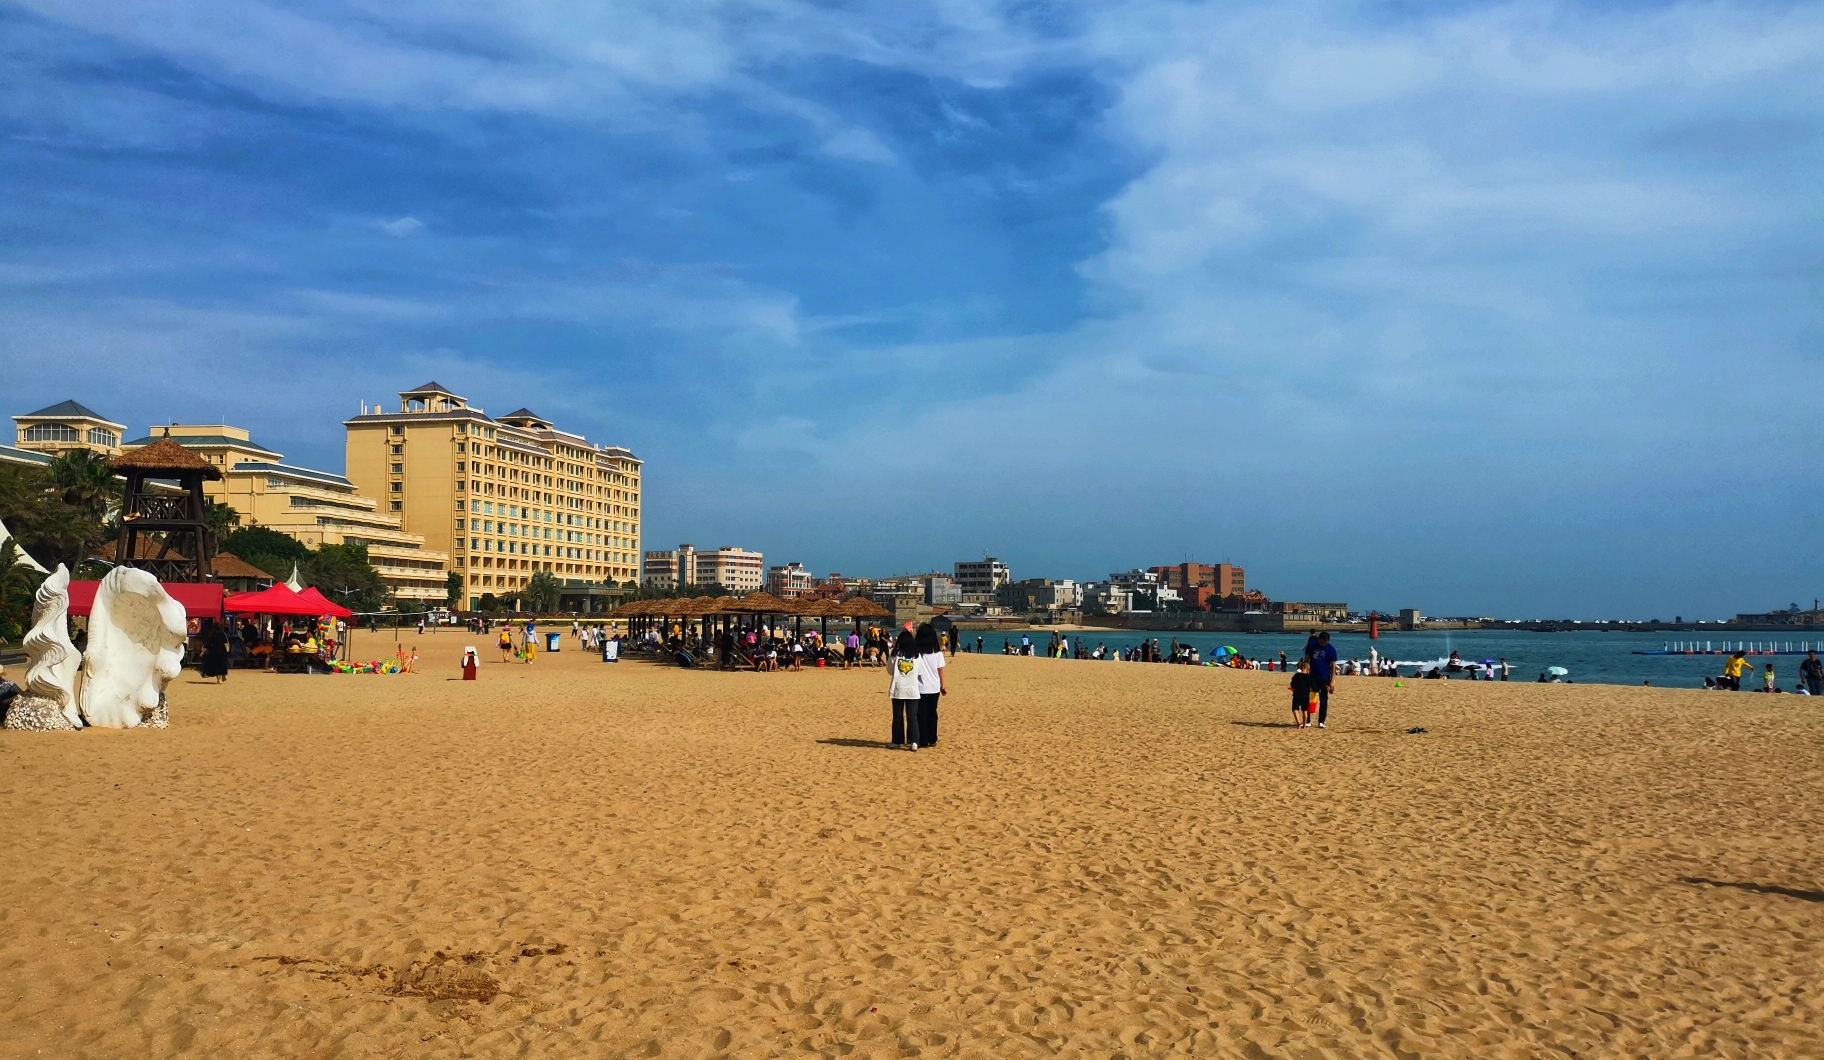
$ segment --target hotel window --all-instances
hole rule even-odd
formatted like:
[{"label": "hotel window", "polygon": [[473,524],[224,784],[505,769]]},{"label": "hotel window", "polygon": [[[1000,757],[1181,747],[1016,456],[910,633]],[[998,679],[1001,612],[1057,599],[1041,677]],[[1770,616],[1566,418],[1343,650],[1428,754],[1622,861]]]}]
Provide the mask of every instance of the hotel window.
[{"label": "hotel window", "polygon": [[392,511],[402,511],[402,502],[396,500],[391,502],[391,506],[390,507]]},{"label": "hotel window", "polygon": [[465,480],[457,480],[454,487],[458,490],[464,490],[465,486]]},{"label": "hotel window", "polygon": [[402,492],[402,488],[403,484],[400,482],[394,482],[390,484],[391,492],[398,493]]},{"label": "hotel window", "polygon": [[[112,447],[118,445],[119,438],[115,433],[99,428],[91,428],[86,432],[87,440],[90,444]],[[218,456],[217,462],[221,461]]]},{"label": "hotel window", "polygon": [[402,474],[402,463],[393,463],[391,466],[391,474]]},{"label": "hotel window", "polygon": [[390,433],[394,436],[403,436],[403,427],[401,426],[395,425],[390,428]]},{"label": "hotel window", "polygon": [[463,462],[457,462],[455,470],[458,475],[466,474],[465,463]]},{"label": "hotel window", "polygon": [[22,432],[21,441],[56,441],[79,442],[82,436],[77,430],[64,424],[42,424],[27,428]]}]

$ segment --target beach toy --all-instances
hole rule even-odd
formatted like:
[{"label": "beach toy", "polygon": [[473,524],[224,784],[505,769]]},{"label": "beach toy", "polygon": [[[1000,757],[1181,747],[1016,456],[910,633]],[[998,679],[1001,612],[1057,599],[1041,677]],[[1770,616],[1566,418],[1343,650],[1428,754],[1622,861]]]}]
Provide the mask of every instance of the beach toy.
[{"label": "beach toy", "polygon": [[1402,682],[1396,680],[1394,686],[1397,688],[1402,687]]}]

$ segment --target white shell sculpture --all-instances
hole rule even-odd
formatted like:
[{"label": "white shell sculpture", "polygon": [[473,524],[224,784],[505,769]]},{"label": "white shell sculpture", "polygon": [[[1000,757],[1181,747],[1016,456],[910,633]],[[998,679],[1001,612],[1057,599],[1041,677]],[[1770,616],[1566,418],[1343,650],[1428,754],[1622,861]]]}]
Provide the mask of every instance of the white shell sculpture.
[{"label": "white shell sculpture", "polygon": [[28,658],[25,686],[6,715],[5,728],[35,731],[71,730],[83,727],[76,705],[75,677],[82,659],[68,636],[67,626],[69,571],[61,563],[36,589],[32,618],[34,623],[22,642]]},{"label": "white shell sculpture", "polygon": [[91,727],[129,728],[145,723],[161,728],[164,722],[163,693],[166,685],[180,673],[186,630],[186,613],[183,605],[167,594],[152,573],[118,566],[100,582],[89,621],[85,679],[80,697],[81,715]]}]

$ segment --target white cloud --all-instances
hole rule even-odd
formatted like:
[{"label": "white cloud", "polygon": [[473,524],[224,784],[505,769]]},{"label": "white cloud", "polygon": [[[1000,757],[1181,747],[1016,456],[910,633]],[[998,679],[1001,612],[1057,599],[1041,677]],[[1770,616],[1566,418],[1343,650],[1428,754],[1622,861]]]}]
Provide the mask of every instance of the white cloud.
[{"label": "white cloud", "polygon": [[870,132],[859,127],[850,127],[841,130],[826,139],[821,146],[825,154],[857,161],[890,164],[896,161],[895,153]]},{"label": "white cloud", "polygon": [[400,238],[408,237],[422,231],[425,227],[424,223],[414,217],[405,216],[391,220],[379,222],[380,229],[389,235]]}]

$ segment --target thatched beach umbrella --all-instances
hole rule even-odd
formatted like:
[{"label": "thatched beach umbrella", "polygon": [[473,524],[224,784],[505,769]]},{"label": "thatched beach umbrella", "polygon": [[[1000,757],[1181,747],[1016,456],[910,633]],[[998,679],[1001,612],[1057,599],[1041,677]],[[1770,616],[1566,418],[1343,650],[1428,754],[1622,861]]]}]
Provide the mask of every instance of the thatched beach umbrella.
[{"label": "thatched beach umbrella", "polygon": [[840,616],[852,619],[855,630],[859,630],[861,620],[867,618],[894,618],[893,614],[866,597],[856,596],[840,602]]}]

